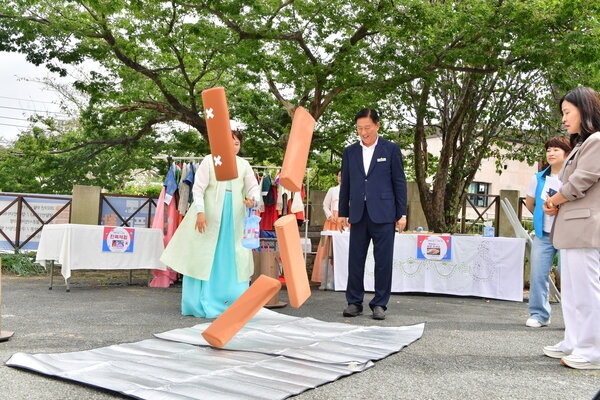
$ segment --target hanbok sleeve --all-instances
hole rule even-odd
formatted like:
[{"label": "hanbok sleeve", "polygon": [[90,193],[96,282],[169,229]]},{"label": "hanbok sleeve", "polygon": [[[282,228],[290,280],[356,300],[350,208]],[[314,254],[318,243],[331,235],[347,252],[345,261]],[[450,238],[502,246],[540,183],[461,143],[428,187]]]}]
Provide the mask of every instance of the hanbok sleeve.
[{"label": "hanbok sleeve", "polygon": [[333,215],[331,207],[332,202],[333,198],[333,192],[331,187],[327,192],[325,197],[323,201],[323,208],[326,218],[327,219],[331,218],[332,214]]},{"label": "hanbok sleeve", "polygon": [[256,205],[261,195],[261,189],[254,173],[250,165],[248,163],[246,166],[246,172],[244,178],[244,191],[247,198],[253,198]]},{"label": "hanbok sleeve", "polygon": [[195,174],[194,183],[192,190],[196,212],[199,213],[205,211],[204,206],[204,193],[209,184],[210,174],[210,164],[212,157],[209,156],[204,158]]}]

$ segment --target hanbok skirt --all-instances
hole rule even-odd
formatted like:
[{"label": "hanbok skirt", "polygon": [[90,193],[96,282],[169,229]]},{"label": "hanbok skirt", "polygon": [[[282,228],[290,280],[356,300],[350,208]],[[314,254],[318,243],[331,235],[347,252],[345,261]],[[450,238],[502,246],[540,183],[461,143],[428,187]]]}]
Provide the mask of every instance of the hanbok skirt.
[{"label": "hanbok skirt", "polygon": [[219,232],[214,259],[209,280],[200,280],[187,276],[183,276],[182,291],[182,315],[190,315],[203,318],[216,318],[228,308],[249,286],[249,281],[238,282],[237,275],[237,266],[235,254],[235,240],[233,227],[234,225],[232,209],[232,194],[228,190],[225,195]]},{"label": "hanbok skirt", "polygon": [[[322,235],[319,240],[319,244],[317,248],[317,252],[314,259],[311,281],[321,283],[320,289],[334,289],[334,281],[333,264],[332,260],[328,258],[331,253],[332,255],[332,237]],[[323,231],[338,231],[337,219],[338,215],[338,210],[332,212],[334,217],[333,221],[327,219],[324,224]],[[327,277],[327,281],[325,281],[325,277]]]}]

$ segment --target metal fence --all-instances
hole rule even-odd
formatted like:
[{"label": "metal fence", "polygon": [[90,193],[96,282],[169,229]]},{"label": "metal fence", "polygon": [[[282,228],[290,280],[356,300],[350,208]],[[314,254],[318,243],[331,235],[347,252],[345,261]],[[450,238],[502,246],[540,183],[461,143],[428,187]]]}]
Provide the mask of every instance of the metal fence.
[{"label": "metal fence", "polygon": [[64,223],[69,221],[71,201],[70,196],[52,196],[8,193],[0,193],[0,249],[17,251],[24,250],[37,250],[37,240],[44,225],[50,223]]},{"label": "metal fence", "polygon": [[[69,223],[71,219],[72,196],[68,195],[61,196],[8,193],[0,193],[0,251],[9,251],[16,252],[37,250],[40,235],[44,225],[56,223]],[[121,195],[115,194],[101,194],[99,208],[99,225],[138,227],[151,227],[157,204],[157,199],[144,196]]]},{"label": "metal fence", "polygon": [[[17,252],[37,250],[39,236],[44,225],[52,223],[70,223],[71,196],[59,196],[24,194],[8,193],[0,193],[0,250]],[[144,196],[139,196],[112,194],[100,194],[99,224],[110,226],[151,227],[157,204],[157,199]],[[469,193],[463,202],[456,231],[460,233],[481,233],[484,222],[492,220],[495,227],[499,226],[500,208],[500,196]],[[517,209],[518,217],[522,222],[522,213],[524,205],[524,198],[520,198]],[[474,196],[484,198],[486,206],[482,207],[476,205],[473,200]],[[492,218],[487,217],[493,214]]]},{"label": "metal fence", "polygon": [[157,199],[144,196],[121,195],[113,194],[100,194],[100,206],[99,219],[98,223],[102,225],[113,226],[142,227],[151,228],[153,217],[157,207]]},{"label": "metal fence", "polygon": [[[481,233],[484,222],[492,220],[493,226],[498,227],[500,224],[500,196],[498,195],[467,193],[462,205],[460,214],[459,223],[457,227],[457,231],[462,234],[475,233]],[[519,198],[516,212],[519,220],[523,222],[523,209],[525,206],[525,198]],[[473,200],[474,198],[483,199],[485,206],[477,206]],[[487,216],[491,214],[491,219]]]}]

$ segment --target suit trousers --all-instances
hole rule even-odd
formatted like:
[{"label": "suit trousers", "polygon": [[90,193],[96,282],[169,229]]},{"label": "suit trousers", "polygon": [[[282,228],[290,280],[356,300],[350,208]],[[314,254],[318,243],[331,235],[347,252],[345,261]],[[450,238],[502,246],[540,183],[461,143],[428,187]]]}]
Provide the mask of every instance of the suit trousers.
[{"label": "suit trousers", "polygon": [[561,303],[565,328],[564,340],[557,345],[565,353],[577,355],[594,364],[600,364],[600,249],[594,248],[582,248],[578,249],[560,249],[561,269]]},{"label": "suit trousers", "polygon": [[364,283],[365,263],[370,242],[373,241],[374,269],[374,296],[368,305],[372,309],[376,306],[380,306],[386,309],[391,293],[393,262],[393,254],[395,234],[395,223],[376,223],[371,220],[365,206],[362,218],[359,222],[351,224],[350,231],[348,262],[348,279],[346,291],[347,304],[355,304],[362,308],[364,296]]}]

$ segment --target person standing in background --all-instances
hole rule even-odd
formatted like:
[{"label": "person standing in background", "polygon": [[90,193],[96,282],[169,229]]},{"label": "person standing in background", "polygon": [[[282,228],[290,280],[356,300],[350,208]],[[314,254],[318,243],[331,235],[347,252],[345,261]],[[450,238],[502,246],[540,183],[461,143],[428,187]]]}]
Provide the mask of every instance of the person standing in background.
[{"label": "person standing in background", "polygon": [[577,369],[600,369],[600,161],[600,99],[596,91],[587,87],[577,87],[566,94],[560,101],[560,108],[563,116],[562,121],[567,131],[571,136],[572,151],[565,161],[563,169],[559,175],[562,186],[544,202],[544,212],[556,216],[551,234],[551,239],[554,247],[558,248],[561,262],[561,303],[565,328],[563,340],[555,345],[545,346],[542,351],[549,357],[560,358],[563,365]]},{"label": "person standing in background", "polygon": [[[228,181],[217,181],[213,159],[210,154],[204,158],[197,171],[192,190],[194,202],[178,229],[161,256],[161,261],[183,275],[182,292],[182,314],[205,318],[216,318],[230,306],[249,286],[249,280],[254,271],[251,250],[244,248],[241,243],[247,207],[253,207],[260,194],[258,182],[249,163],[242,158],[236,156],[238,177]],[[232,137],[236,154],[240,151],[242,136],[239,131],[234,131]]]},{"label": "person standing in background", "polygon": [[533,175],[526,196],[526,207],[533,214],[534,236],[531,250],[530,267],[530,285],[528,309],[530,315],[526,322],[526,326],[535,328],[550,325],[551,309],[549,298],[549,285],[550,273],[558,250],[553,246],[550,240],[550,233],[555,217],[544,213],[543,208],[543,202],[559,187],[558,174],[562,167],[565,159],[571,151],[570,138],[563,136],[557,136],[547,141],[544,146],[546,153],[547,166],[541,171]]},{"label": "person standing in background", "polygon": [[398,145],[379,136],[380,118],[375,109],[361,109],[354,118],[360,140],[344,148],[342,159],[338,226],[341,231],[351,223],[348,262],[348,279],[346,293],[347,306],[342,313],[347,317],[356,317],[363,312],[365,262],[370,242],[373,241],[375,266],[374,275],[374,297],[369,303],[373,319],[384,320],[391,291],[395,230],[404,231],[407,221],[407,188],[401,152]]},{"label": "person standing in background", "polygon": [[[312,282],[321,282],[320,289],[333,289],[333,271],[331,270],[326,272],[325,268],[329,268],[330,260],[327,259],[329,254],[331,254],[331,236],[322,236],[319,241],[317,252],[315,256],[311,278]],[[326,216],[326,220],[323,227],[323,231],[334,231],[338,230],[337,222],[338,216],[338,211],[339,197],[341,178],[341,169],[337,170],[337,185],[328,189],[323,202],[323,210]]]}]

